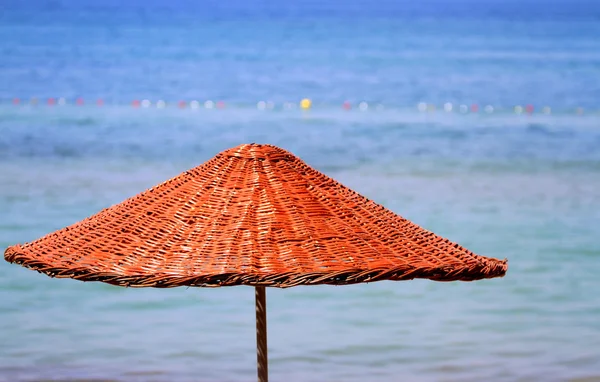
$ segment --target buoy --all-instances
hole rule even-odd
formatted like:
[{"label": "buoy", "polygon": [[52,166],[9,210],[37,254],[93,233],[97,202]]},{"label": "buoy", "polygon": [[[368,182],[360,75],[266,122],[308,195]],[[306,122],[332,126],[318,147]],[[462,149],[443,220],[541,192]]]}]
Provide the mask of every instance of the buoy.
[{"label": "buoy", "polygon": [[345,110],[350,110],[352,107],[350,102],[349,101],[345,101],[344,103],[343,101],[342,108]]},{"label": "buoy", "polygon": [[494,112],[494,109],[492,105],[486,105],[484,109],[486,113],[490,114]]},{"label": "buoy", "polygon": [[50,98],[47,100],[47,104],[50,106],[54,106],[56,104],[56,100],[54,98]]},{"label": "buoy", "polygon": [[80,106],[82,106],[84,104],[84,100],[81,98],[77,98],[76,100],[76,104]]},{"label": "buoy", "polygon": [[192,100],[190,103],[190,108],[195,110],[200,108],[200,102],[196,100]]},{"label": "buoy", "polygon": [[97,98],[96,105],[100,107],[104,105],[104,103],[103,99],[98,99]]},{"label": "buoy", "polygon": [[160,109],[165,108],[166,106],[166,102],[163,100],[158,100],[156,103],[156,107]]},{"label": "buoy", "polygon": [[425,112],[427,109],[427,104],[425,102],[422,102],[418,103],[417,107],[420,112]]},{"label": "buoy", "polygon": [[218,109],[224,109],[225,107],[225,102],[221,100],[216,103],[217,110]]},{"label": "buoy", "polygon": [[526,105],[525,109],[528,114],[532,114],[534,110],[534,106],[530,104]]},{"label": "buoy", "polygon": [[62,98],[59,98],[57,103],[58,103],[59,106],[63,106],[66,105],[66,99],[64,97],[60,97]]},{"label": "buoy", "polygon": [[12,103],[15,105],[19,105],[20,103],[20,99],[18,98],[13,98]]},{"label": "buoy", "polygon": [[300,103],[300,107],[305,110],[310,109],[312,105],[312,101],[310,99],[306,98],[303,98]]},{"label": "buoy", "polygon": [[549,106],[545,106],[544,108],[543,106],[542,112],[547,115],[551,114],[551,108]]},{"label": "buoy", "polygon": [[369,106],[367,102],[364,101],[359,103],[359,108],[361,111],[365,111],[368,110]]},{"label": "buoy", "polygon": [[514,107],[514,110],[515,114],[521,114],[523,111],[523,107],[519,105],[518,105]]},{"label": "buoy", "polygon": [[141,101],[141,106],[144,108],[149,108],[151,105],[151,101],[147,99],[145,99]]},{"label": "buoy", "polygon": [[214,106],[214,102],[211,100],[207,100],[206,102],[205,100],[204,107],[207,109],[212,109]]},{"label": "buoy", "polygon": [[447,112],[452,112],[453,108],[453,107],[452,103],[448,102],[444,104],[444,110]]},{"label": "buoy", "polygon": [[178,107],[183,109],[184,108],[186,107],[186,102],[182,100],[178,102]]},{"label": "buoy", "polygon": [[479,106],[476,104],[472,104],[471,106],[471,110],[473,113],[477,113],[479,110]]},{"label": "buoy", "polygon": [[133,106],[131,107],[136,107],[136,108],[140,106],[140,101],[138,100],[133,100],[131,105]]},{"label": "buoy", "polygon": [[37,105],[38,103],[38,102],[37,98],[32,98],[30,101],[31,104],[33,105]]}]

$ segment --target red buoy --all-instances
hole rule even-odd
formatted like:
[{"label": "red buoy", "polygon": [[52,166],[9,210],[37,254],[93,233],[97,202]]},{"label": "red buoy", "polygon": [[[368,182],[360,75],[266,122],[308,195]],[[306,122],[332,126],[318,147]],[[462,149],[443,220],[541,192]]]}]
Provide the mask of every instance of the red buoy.
[{"label": "red buoy", "polygon": [[56,103],[56,99],[54,98],[50,98],[47,100],[47,104],[50,106],[54,106]]},{"label": "red buoy", "polygon": [[532,114],[534,111],[534,106],[530,104],[528,104],[525,109],[528,114]]},{"label": "red buoy", "polygon": [[479,111],[479,106],[476,104],[472,104],[471,107],[471,112],[476,113]]},{"label": "red buoy", "polygon": [[136,108],[140,106],[140,101],[138,100],[133,100],[132,103],[132,107],[135,107]]},{"label": "red buoy", "polygon": [[225,107],[225,102],[221,100],[216,103],[216,107],[219,109],[224,109]]},{"label": "red buoy", "polygon": [[82,98],[78,98],[76,99],[76,103],[79,107],[80,106],[84,105],[84,100]]},{"label": "red buoy", "polygon": [[96,102],[97,106],[103,106],[104,104],[104,103],[103,99],[98,99]]},{"label": "red buoy", "polygon": [[344,103],[343,101],[342,108],[346,110],[350,110],[352,107],[350,102],[349,101],[345,101]]},{"label": "red buoy", "polygon": [[15,105],[19,105],[20,103],[20,99],[18,98],[13,98],[12,103]]},{"label": "red buoy", "polygon": [[178,107],[181,108],[185,108],[186,106],[186,102],[184,101],[179,101],[178,103]]}]

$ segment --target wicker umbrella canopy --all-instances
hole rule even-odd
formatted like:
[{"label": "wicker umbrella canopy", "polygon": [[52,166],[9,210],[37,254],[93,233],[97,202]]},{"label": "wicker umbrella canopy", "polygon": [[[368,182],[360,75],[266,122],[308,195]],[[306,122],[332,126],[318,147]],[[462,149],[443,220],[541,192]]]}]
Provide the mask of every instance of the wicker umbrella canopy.
[{"label": "wicker umbrella canopy", "polygon": [[359,194],[312,168],[289,152],[271,145],[245,144],[220,153],[203,164],[75,224],[28,243],[9,247],[5,252],[6,260],[54,277],[103,282],[126,287],[167,287],[188,286],[209,287],[247,285],[256,287],[259,380],[267,381],[265,286],[285,288],[298,285],[339,284],[423,278],[439,281],[472,280],[504,276],[508,261],[478,256],[461,246],[424,229]]}]

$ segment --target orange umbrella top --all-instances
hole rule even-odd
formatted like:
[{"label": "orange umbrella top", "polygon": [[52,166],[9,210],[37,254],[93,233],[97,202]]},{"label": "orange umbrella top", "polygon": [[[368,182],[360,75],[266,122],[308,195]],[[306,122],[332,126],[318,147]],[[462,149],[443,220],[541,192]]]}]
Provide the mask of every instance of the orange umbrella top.
[{"label": "orange umbrella top", "polygon": [[244,144],[221,153],[203,164],[75,224],[28,243],[9,247],[4,254],[6,260],[56,277],[105,282],[121,286],[142,287],[213,286],[241,285],[287,287],[299,285],[338,284],[422,278],[440,281],[471,280],[504,276],[508,262],[479,256],[456,244],[422,228],[346,187],[312,168],[289,152],[271,145]]}]

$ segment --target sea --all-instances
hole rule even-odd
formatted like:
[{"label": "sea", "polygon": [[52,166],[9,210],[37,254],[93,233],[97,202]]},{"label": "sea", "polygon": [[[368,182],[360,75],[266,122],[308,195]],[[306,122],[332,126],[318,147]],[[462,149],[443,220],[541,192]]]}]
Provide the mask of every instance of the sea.
[{"label": "sea", "polygon": [[[313,167],[402,216],[481,255],[509,260],[506,277],[479,281],[443,283],[425,280],[267,289],[270,375],[272,381],[600,381],[600,2],[579,0],[425,0],[416,2],[385,0],[213,0],[182,1],[0,0],[0,249],[30,241],[76,222],[200,164],[223,150],[245,143],[268,143],[287,149]],[[3,261],[0,265],[0,381],[214,381],[256,381],[254,289],[244,286],[217,288],[132,289],[49,277]]]}]

